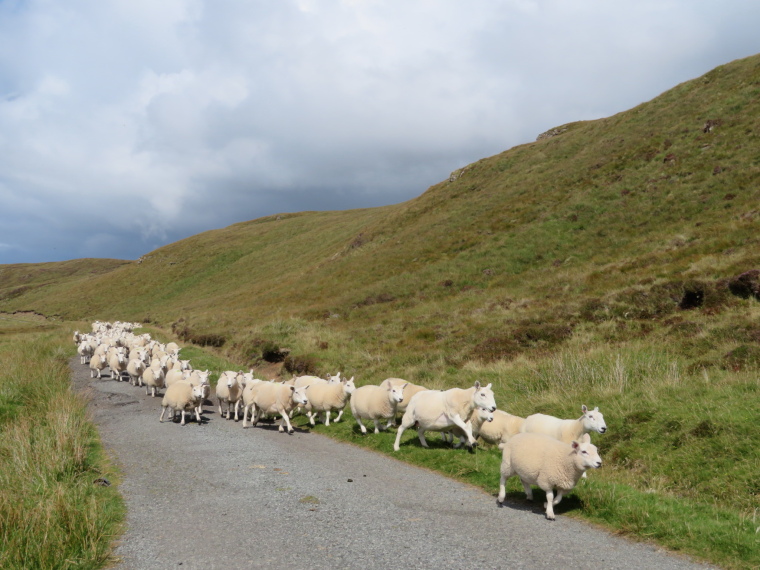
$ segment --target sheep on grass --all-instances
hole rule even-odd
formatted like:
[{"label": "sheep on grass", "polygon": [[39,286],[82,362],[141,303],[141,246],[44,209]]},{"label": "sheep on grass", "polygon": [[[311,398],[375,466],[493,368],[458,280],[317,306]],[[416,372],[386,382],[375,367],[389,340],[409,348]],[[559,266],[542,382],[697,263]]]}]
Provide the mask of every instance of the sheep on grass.
[{"label": "sheep on grass", "polygon": [[373,419],[376,434],[381,433],[380,420],[387,420],[386,430],[391,426],[391,422],[396,413],[397,405],[403,401],[403,392],[404,386],[399,386],[389,384],[385,386],[367,385],[357,388],[352,395],[350,401],[351,411],[361,430],[362,434],[366,434],[367,430],[362,421],[364,419]]},{"label": "sheep on grass", "polygon": [[596,447],[590,443],[590,436],[586,433],[579,440],[568,444],[546,435],[531,433],[522,433],[514,436],[504,445],[502,457],[498,504],[502,507],[506,495],[505,480],[514,475],[518,475],[522,483],[528,500],[533,500],[531,485],[538,485],[546,494],[545,510],[547,520],[556,520],[553,507],[560,502],[564,494],[569,493],[589,468],[598,468],[603,464]]},{"label": "sheep on grass", "polygon": [[422,447],[428,447],[424,434],[428,431],[450,431],[453,425],[457,427],[467,436],[467,446],[471,447],[478,445],[465,424],[469,419],[475,409],[479,407],[492,412],[496,409],[494,395],[490,384],[483,386],[477,380],[473,387],[467,389],[453,388],[445,391],[435,390],[428,390],[417,393],[412,399],[401,421],[394,445],[394,451],[399,451],[401,437],[404,431],[416,425],[419,439]]}]

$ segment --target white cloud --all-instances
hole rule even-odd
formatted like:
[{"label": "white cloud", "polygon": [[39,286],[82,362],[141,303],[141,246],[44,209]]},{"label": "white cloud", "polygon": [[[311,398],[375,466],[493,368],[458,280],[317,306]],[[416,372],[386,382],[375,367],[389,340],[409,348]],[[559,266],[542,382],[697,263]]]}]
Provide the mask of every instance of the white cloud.
[{"label": "white cloud", "polygon": [[238,2],[231,0],[119,0],[54,2],[0,2],[0,243],[0,263],[91,256],[136,258],[162,243],[215,227],[281,211],[370,206],[410,199],[464,164],[535,138],[537,134],[560,123],[609,115],[635,105],[727,61],[760,51],[760,38],[754,28],[760,5],[734,0],[719,3],[672,0],[615,3],[599,0],[486,0],[462,1],[296,0]]}]

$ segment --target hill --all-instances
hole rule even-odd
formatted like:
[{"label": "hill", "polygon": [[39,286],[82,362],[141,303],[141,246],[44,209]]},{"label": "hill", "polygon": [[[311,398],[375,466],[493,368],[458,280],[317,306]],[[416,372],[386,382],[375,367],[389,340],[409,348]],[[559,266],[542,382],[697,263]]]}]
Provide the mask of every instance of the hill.
[{"label": "hill", "polygon": [[120,318],[153,322],[167,327],[181,319],[198,335],[215,335],[229,346],[257,336],[263,323],[292,318],[365,337],[375,323],[382,323],[384,342],[420,344],[461,364],[472,357],[489,360],[512,356],[531,347],[563,343],[580,324],[623,323],[637,335],[654,319],[683,314],[682,308],[711,309],[732,304],[726,281],[760,265],[757,229],[760,199],[757,119],[760,89],[760,59],[756,56],[725,65],[633,109],[606,119],[563,125],[532,142],[469,165],[410,202],[381,208],[336,212],[306,212],[268,217],[200,234],[153,251],[136,262],[88,261],[4,267],[0,276],[0,311],[32,310],[65,318]]}]

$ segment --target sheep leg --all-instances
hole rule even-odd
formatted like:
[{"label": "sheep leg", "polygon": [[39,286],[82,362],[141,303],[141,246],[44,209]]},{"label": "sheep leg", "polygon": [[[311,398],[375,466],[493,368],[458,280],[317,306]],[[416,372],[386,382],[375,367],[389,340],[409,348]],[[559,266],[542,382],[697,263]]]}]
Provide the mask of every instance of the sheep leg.
[{"label": "sheep leg", "polygon": [[380,423],[379,419],[374,419],[373,421],[375,426],[375,430],[374,432],[375,434],[379,434],[381,430],[380,427]]},{"label": "sheep leg", "polygon": [[235,403],[234,407],[235,415],[235,422],[237,422],[239,418],[238,415],[240,401],[238,399]]},{"label": "sheep leg", "polygon": [[307,411],[306,414],[308,418],[309,422],[311,426],[315,426],[315,419],[316,413],[312,413],[311,411]]},{"label": "sheep leg", "polygon": [[169,406],[163,406],[162,408],[162,412],[160,418],[160,423],[163,423],[164,415],[168,407]]},{"label": "sheep leg", "polygon": [[457,413],[451,419],[452,422],[463,431],[467,438],[467,443],[468,447],[473,447],[477,445],[477,441],[473,438],[471,428],[469,430],[467,425],[461,418]]},{"label": "sheep leg", "polygon": [[522,482],[526,495],[526,499],[530,501],[534,500],[533,499],[533,494],[532,490],[531,485],[530,483],[523,480],[520,481]]},{"label": "sheep leg", "polygon": [[294,429],[293,429],[289,419],[288,413],[287,412],[283,412],[282,414],[281,412],[281,419],[279,431],[282,432],[283,430],[283,423],[287,424],[287,430],[289,434],[290,434],[294,433]]},{"label": "sheep leg", "polygon": [[328,426],[330,425],[330,417],[331,413],[329,410],[325,412],[325,425]]},{"label": "sheep leg", "polygon": [[430,448],[426,441],[424,434],[425,434],[425,430],[421,427],[420,426],[417,430],[419,440],[422,446],[426,448]]},{"label": "sheep leg", "polygon": [[507,474],[502,473],[500,477],[499,490],[497,501],[499,506],[503,506],[504,501],[506,493],[506,481],[510,475],[505,475]]},{"label": "sheep leg", "polygon": [[246,405],[243,410],[243,428],[247,428],[247,420],[248,414],[250,407],[250,405]]},{"label": "sheep leg", "polygon": [[546,490],[546,501],[545,505],[546,509],[546,518],[549,520],[555,520],[555,515],[553,510],[554,498],[554,494],[552,489]]},{"label": "sheep leg", "polygon": [[410,415],[410,420],[405,421],[407,418],[407,413],[405,413],[403,417],[399,427],[394,445],[394,451],[398,451],[400,448],[400,442],[403,432],[414,424],[414,420]]},{"label": "sheep leg", "polygon": [[334,422],[338,422],[341,418],[343,414],[343,409],[341,409],[336,417],[333,421]]},{"label": "sheep leg", "polygon": [[184,407],[181,411],[181,425],[184,426],[185,424],[185,413]]},{"label": "sheep leg", "polygon": [[201,406],[199,405],[194,409],[196,418],[199,425],[201,425],[201,418],[200,414]]},{"label": "sheep leg", "polygon": [[367,430],[360,418],[355,418],[357,422],[360,427],[361,431],[362,434],[365,435],[367,434]]}]

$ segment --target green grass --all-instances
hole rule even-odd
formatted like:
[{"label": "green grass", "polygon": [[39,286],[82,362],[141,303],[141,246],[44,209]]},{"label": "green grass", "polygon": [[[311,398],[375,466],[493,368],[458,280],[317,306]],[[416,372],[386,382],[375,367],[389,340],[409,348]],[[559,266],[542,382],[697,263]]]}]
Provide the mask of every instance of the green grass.
[{"label": "green grass", "polygon": [[116,486],[100,486],[94,482],[102,478],[118,484],[118,475],[107,460],[94,427],[86,413],[86,403],[72,392],[68,360],[74,351],[61,339],[64,333],[16,333],[9,338],[5,333],[0,348],[0,360],[3,364],[0,374],[0,482],[0,567],[10,569],[51,568],[100,568],[110,561],[112,542],[120,535],[125,514],[124,506]]}]

